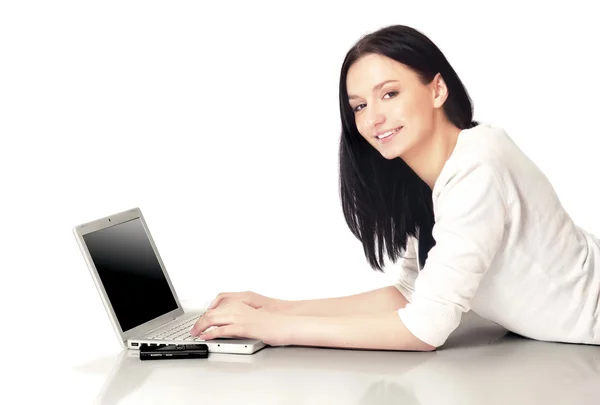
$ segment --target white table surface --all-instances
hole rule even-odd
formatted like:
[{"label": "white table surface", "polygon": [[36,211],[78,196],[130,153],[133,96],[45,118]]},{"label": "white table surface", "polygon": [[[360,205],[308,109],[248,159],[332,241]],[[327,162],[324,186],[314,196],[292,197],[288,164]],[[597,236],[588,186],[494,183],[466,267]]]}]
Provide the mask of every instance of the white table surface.
[{"label": "white table surface", "polygon": [[[503,329],[468,313],[464,321],[442,350],[428,353],[349,350],[300,347],[268,347],[252,355],[233,355],[211,354],[208,359],[140,361],[135,352],[124,350],[93,358],[88,351],[70,368],[73,391],[84,387],[97,387],[92,393],[88,388],[87,396],[96,404],[295,404],[475,404],[479,405],[502,404],[547,404],[600,405],[600,346],[591,346],[538,342],[508,334]],[[69,391],[63,391],[65,398],[69,397]],[[66,380],[65,390],[70,386]]]}]

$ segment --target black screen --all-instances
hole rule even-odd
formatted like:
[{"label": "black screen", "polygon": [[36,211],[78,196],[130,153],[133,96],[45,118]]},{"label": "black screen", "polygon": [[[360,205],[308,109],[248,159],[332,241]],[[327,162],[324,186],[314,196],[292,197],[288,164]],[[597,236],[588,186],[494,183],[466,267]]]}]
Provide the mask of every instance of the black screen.
[{"label": "black screen", "polygon": [[83,237],[120,325],[124,332],[177,308],[176,302],[141,222],[139,218],[85,235]]}]

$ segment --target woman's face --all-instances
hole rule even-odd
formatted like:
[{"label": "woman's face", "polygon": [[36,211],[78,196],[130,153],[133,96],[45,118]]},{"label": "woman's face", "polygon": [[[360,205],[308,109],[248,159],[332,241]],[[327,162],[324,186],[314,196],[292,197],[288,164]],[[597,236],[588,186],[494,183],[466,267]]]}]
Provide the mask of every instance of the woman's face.
[{"label": "woman's face", "polygon": [[350,106],[354,112],[356,126],[361,135],[386,159],[404,158],[418,151],[426,142],[433,132],[434,127],[435,109],[442,106],[436,87],[440,80],[439,74],[429,85],[424,85],[416,73],[406,66],[394,60],[378,54],[367,54],[356,61],[349,69],[346,82]]}]

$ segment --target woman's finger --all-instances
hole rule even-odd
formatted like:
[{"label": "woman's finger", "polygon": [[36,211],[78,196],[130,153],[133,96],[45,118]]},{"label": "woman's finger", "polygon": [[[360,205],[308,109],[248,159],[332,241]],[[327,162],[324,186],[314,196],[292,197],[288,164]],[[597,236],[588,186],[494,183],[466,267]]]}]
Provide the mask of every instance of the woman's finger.
[{"label": "woman's finger", "polygon": [[207,329],[212,326],[216,326],[218,327],[222,326],[227,325],[233,322],[233,315],[229,309],[225,308],[218,308],[213,310],[205,312],[197,321],[190,331],[191,336],[196,336]]},{"label": "woman's finger", "polygon": [[221,326],[210,331],[204,334],[201,334],[200,337],[205,340],[209,340],[217,338],[226,336],[227,337],[244,337],[243,327],[239,325],[235,324],[231,324],[229,325]]},{"label": "woman's finger", "polygon": [[209,306],[208,309],[209,310],[215,309],[221,302],[222,301],[229,296],[229,293],[219,293],[217,296]]},{"label": "woman's finger", "polygon": [[209,307],[208,310],[213,310],[217,308],[221,305],[223,304],[223,302],[227,299],[224,297],[219,297],[214,300]]}]

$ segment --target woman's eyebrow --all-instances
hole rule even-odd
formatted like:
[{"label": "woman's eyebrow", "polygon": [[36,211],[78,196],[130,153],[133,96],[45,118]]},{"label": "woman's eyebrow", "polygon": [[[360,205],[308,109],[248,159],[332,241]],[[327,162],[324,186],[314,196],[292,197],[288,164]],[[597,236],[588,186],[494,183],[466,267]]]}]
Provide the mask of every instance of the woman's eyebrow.
[{"label": "woman's eyebrow", "polygon": [[[392,82],[396,82],[399,80],[386,80],[374,86],[372,90],[373,92],[379,89],[385,85],[386,84]],[[359,98],[359,96],[353,95],[349,95],[349,99]]]}]

